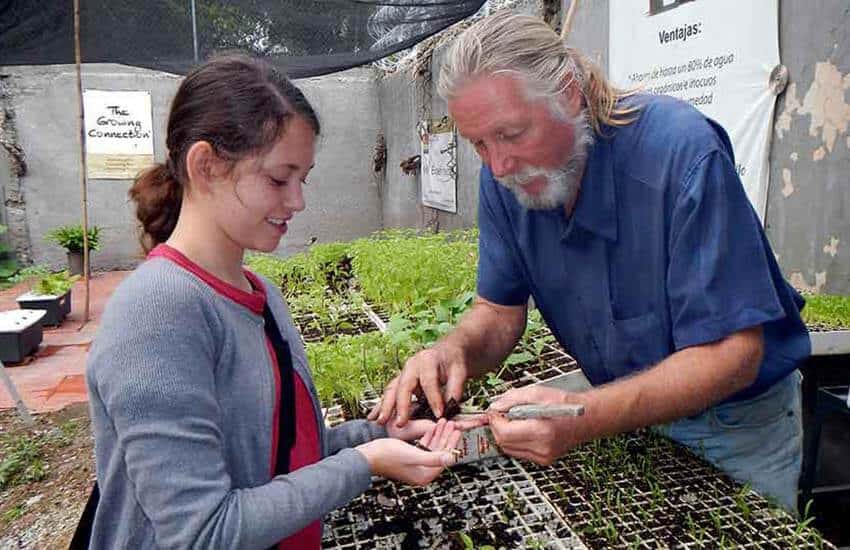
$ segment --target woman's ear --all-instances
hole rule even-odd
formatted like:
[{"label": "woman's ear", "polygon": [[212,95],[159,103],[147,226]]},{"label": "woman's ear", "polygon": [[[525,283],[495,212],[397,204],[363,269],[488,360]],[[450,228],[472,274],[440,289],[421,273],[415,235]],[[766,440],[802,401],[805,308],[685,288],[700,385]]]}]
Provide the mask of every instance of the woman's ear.
[{"label": "woman's ear", "polygon": [[220,169],[218,165],[221,161],[209,143],[205,141],[199,141],[192,144],[186,154],[186,169],[190,185],[193,189],[201,193],[209,192]]}]

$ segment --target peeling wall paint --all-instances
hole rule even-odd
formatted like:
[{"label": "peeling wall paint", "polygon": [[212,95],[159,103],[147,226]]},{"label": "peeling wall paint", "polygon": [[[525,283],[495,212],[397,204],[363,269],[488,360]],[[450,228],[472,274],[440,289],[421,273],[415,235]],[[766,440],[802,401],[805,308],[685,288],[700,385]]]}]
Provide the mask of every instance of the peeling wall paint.
[{"label": "peeling wall paint", "polygon": [[830,236],[830,244],[823,246],[823,251],[828,254],[833,258],[837,256],[838,252],[838,246],[841,240],[834,236]]},{"label": "peeling wall paint", "polygon": [[789,70],[790,83],[779,99],[770,156],[770,183],[765,228],[783,271],[795,287],[810,292],[850,295],[850,253],[842,243],[850,242],[850,11],[846,0],[822,0],[815,3],[780,0],[780,43],[781,61]]},{"label": "peeling wall paint", "polygon": [[822,292],[822,290],[826,284],[827,280],[827,275],[826,271],[822,271],[815,274],[815,285],[809,285],[806,281],[801,272],[795,272],[791,274],[789,281],[794,288],[805,292],[817,294]]},{"label": "peeling wall paint", "polygon": [[775,132],[780,139],[784,138],[784,134],[790,130],[793,115],[797,112],[802,105],[797,98],[796,87],[796,82],[790,83],[785,92],[785,108],[777,119],[775,126]]},{"label": "peeling wall paint", "polygon": [[[850,74],[843,75],[830,61],[816,62],[814,79],[804,96],[802,103],[797,99],[797,83],[790,84],[786,92],[785,107],[777,121],[775,129],[777,135],[781,140],[790,129],[794,117],[808,115],[810,119],[809,134],[814,137],[819,137],[824,143],[813,152],[813,160],[818,161],[823,159],[827,152],[832,152],[840,134],[846,134],[850,119],[850,105],[845,100],[845,90],[850,89]],[[850,136],[847,141],[850,148]]]},{"label": "peeling wall paint", "polygon": [[799,111],[802,115],[811,114],[810,135],[817,137],[819,133],[828,151],[832,152],[839,133],[846,134],[847,128],[850,121],[850,105],[844,99],[845,92],[850,86],[850,74],[842,75],[838,68],[829,61],[816,63],[814,80],[805,97],[802,106]]},{"label": "peeling wall paint", "polygon": [[790,169],[785,168],[782,172],[783,185],[782,192],[783,196],[787,198],[794,193],[795,189],[792,182],[791,177],[792,177]]}]

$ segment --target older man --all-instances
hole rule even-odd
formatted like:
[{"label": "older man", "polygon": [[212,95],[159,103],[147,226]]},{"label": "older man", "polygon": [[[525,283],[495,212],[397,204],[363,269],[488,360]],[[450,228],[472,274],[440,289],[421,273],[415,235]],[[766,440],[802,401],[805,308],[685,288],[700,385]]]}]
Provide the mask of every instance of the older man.
[{"label": "older man", "polygon": [[[810,353],[808,335],[798,313],[803,301],[785,281],[735,170],[732,148],[724,130],[689,105],[668,97],[625,93],[612,87],[597,69],[542,22],[529,16],[501,14],[475,24],[456,41],[440,74],[440,88],[460,134],[473,144],[484,163],[480,174],[478,298],[451,334],[409,360],[400,376],[390,384],[372,416],[404,424],[409,418],[411,395],[420,387],[437,416],[448,397],[461,398],[464,381],[498,365],[512,351],[525,327],[528,299],[531,295],[557,340],[576,357],[594,389],[577,395],[539,386],[511,391],[492,406],[489,421],[497,441],[506,453],[547,465],[582,441],[657,424],[671,437],[695,449],[732,475],[794,510],[801,457],[799,362]],[[519,403],[584,403],[587,414],[577,418],[511,421],[497,413]]]}]

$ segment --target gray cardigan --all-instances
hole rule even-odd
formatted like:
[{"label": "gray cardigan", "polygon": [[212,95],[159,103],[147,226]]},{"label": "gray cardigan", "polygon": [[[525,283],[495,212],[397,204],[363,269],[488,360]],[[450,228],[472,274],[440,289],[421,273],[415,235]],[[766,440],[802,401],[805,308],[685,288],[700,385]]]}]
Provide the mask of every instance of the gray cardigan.
[{"label": "gray cardigan", "polygon": [[271,480],[270,468],[275,391],[274,376],[266,348],[262,317],[220,294],[188,271],[162,257],[146,261],[118,287],[107,305],[86,369],[95,444],[96,466],[101,496],[93,527],[92,548],[267,548],[370,488],[370,470],[363,455],[349,447],[387,434],[384,429],[363,421],[350,422],[329,430],[325,428],[301,341],[279,292],[265,279],[268,302],[283,335],[291,345],[294,367],[310,390],[322,440],[322,461]]}]

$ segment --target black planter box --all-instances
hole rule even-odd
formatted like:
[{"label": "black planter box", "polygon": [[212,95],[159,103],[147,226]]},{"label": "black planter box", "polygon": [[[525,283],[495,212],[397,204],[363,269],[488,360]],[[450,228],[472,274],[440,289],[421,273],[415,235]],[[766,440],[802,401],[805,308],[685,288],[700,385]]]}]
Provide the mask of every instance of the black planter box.
[{"label": "black planter box", "polygon": [[0,312],[0,361],[7,362],[20,362],[28,355],[37,349],[43,338],[43,329],[41,321],[45,315],[45,310],[35,310],[19,309]]},{"label": "black planter box", "polygon": [[60,325],[66,316],[70,313],[71,307],[71,291],[69,290],[63,295],[59,296],[35,294],[30,292],[22,295],[17,298],[20,309],[45,310],[46,314],[41,323],[46,326],[55,326]]}]

